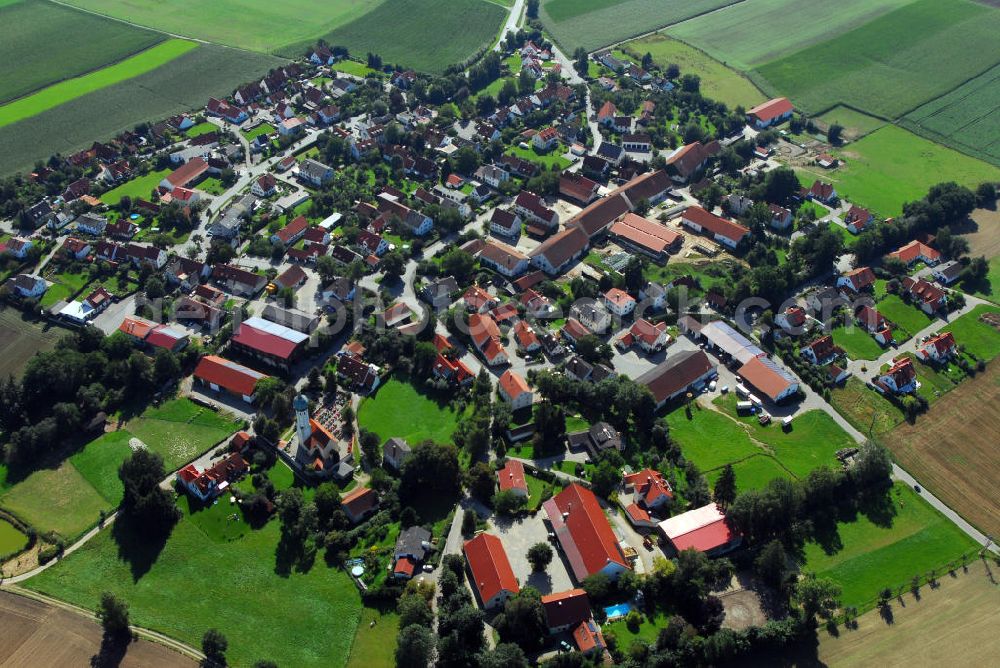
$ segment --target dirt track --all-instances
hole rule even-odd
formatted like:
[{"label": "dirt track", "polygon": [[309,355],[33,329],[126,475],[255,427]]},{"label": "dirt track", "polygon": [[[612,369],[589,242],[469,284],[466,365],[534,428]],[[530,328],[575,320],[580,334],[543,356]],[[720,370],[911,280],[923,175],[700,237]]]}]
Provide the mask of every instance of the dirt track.
[{"label": "dirt track", "polygon": [[[76,613],[7,592],[0,593],[0,668],[47,666],[90,666],[92,657],[98,654],[101,645],[102,631],[98,624]],[[144,640],[131,642],[125,655],[117,665],[127,668],[193,668],[197,663],[163,646]]]}]

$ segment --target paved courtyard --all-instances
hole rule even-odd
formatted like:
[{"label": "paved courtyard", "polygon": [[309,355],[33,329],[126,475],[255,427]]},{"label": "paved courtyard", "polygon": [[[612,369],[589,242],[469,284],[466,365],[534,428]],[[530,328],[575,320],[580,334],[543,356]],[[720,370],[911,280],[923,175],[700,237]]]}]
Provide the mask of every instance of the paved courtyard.
[{"label": "paved courtyard", "polygon": [[552,561],[545,571],[540,573],[533,573],[527,558],[528,548],[539,542],[548,542],[548,532],[543,521],[544,511],[540,511],[533,517],[529,516],[512,521],[506,518],[490,517],[490,531],[501,538],[513,571],[521,586],[531,585],[543,594],[563,591],[573,588],[572,580],[556,546],[549,542],[555,553]]}]

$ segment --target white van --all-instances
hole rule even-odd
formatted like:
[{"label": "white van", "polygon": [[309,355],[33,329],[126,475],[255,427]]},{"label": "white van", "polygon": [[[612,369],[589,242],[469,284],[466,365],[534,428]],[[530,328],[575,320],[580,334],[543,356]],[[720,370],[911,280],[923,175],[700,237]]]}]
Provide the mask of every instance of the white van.
[{"label": "white van", "polygon": [[750,396],[749,390],[742,384],[736,384],[735,389],[736,393],[740,396],[746,398]]}]

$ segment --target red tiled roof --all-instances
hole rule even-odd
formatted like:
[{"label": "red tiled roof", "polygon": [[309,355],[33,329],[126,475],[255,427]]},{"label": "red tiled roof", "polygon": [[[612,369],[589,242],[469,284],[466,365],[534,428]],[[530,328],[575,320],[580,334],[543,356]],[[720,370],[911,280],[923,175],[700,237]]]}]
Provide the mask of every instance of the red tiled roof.
[{"label": "red tiled roof", "polygon": [[926,349],[933,347],[937,350],[938,354],[943,354],[950,351],[957,345],[952,332],[943,332],[927,340],[922,346]]},{"label": "red tiled roof", "polygon": [[233,334],[232,341],[240,345],[283,359],[288,359],[298,349],[300,342],[293,341],[260,329],[246,323],[242,321]]},{"label": "red tiled roof", "polygon": [[415,563],[410,557],[404,556],[397,560],[394,569],[394,573],[404,575],[411,578],[415,570]]},{"label": "red tiled roof", "polygon": [[663,225],[654,222],[630,212],[610,226],[609,232],[627,240],[654,253],[659,253],[672,246],[679,240],[683,238],[681,234],[669,229]]},{"label": "red tiled roof", "polygon": [[874,284],[877,281],[873,271],[868,267],[859,267],[846,274],[846,278],[850,279],[855,288],[859,290]]},{"label": "red tiled roof", "polygon": [[498,381],[500,387],[512,400],[526,392],[531,392],[530,388],[524,378],[519,374],[512,370],[508,369],[500,377]]},{"label": "red tiled roof", "polygon": [[636,301],[633,297],[623,290],[619,288],[611,288],[605,293],[604,298],[609,302],[616,305],[620,305]]},{"label": "red tiled roof", "polygon": [[198,361],[198,365],[194,371],[194,377],[219,386],[228,390],[234,394],[239,394],[247,397],[252,396],[258,382],[268,377],[242,365],[214,355],[206,355]]},{"label": "red tiled roof", "polygon": [[610,563],[615,563],[625,568],[628,566],[612,529],[594,493],[578,484],[574,483],[545,503],[545,508],[578,581],[605,568]]},{"label": "red tiled roof", "polygon": [[504,590],[516,595],[519,591],[519,586],[514,575],[500,539],[494,535],[483,533],[464,543],[464,550],[472,575],[473,584],[479,594],[481,601],[488,602]]},{"label": "red tiled roof", "polygon": [[563,334],[568,336],[575,341],[591,334],[591,331],[578,320],[575,318],[568,318],[562,329]]},{"label": "red tiled roof", "polygon": [[207,162],[203,159],[199,157],[195,157],[174,171],[166,177],[167,181],[174,187],[181,187],[185,186],[206,172],[208,168]]},{"label": "red tiled roof", "polygon": [[747,362],[739,369],[739,373],[745,380],[772,400],[776,400],[795,383],[791,376],[782,372],[771,360],[763,360],[759,357],[754,357]]},{"label": "red tiled roof", "polygon": [[717,234],[736,242],[740,241],[750,231],[747,227],[721,217],[717,216],[698,206],[691,206],[683,213],[682,218],[690,221],[713,234]]},{"label": "red tiled roof", "polygon": [[539,343],[538,338],[531,326],[526,321],[520,320],[514,325],[514,334],[517,338],[519,345],[523,348],[530,348]]},{"label": "red tiled roof", "polygon": [[553,629],[575,624],[589,619],[592,613],[587,594],[583,589],[576,588],[561,592],[549,594],[541,597],[541,601],[546,618],[548,628]]},{"label": "red tiled roof", "polygon": [[748,110],[746,114],[754,116],[761,121],[767,122],[790,112],[793,110],[793,106],[787,98],[782,97],[769,100]]},{"label": "red tiled roof", "polygon": [[356,517],[377,506],[378,502],[378,496],[371,488],[359,487],[346,494],[341,500],[341,505]]},{"label": "red tiled roof", "polygon": [[303,216],[297,216],[284,227],[275,234],[285,245],[298,235],[304,233],[308,225],[307,219]]},{"label": "red tiled roof", "polygon": [[586,620],[579,625],[573,632],[573,637],[576,645],[579,651],[585,654],[597,650],[603,650],[605,646],[605,642],[601,630],[593,620]]},{"label": "red tiled roof", "polygon": [[501,491],[506,491],[516,489],[523,490],[527,490],[524,467],[521,461],[513,459],[508,459],[505,466],[497,471],[498,484]]},{"label": "red tiled roof", "polygon": [[138,317],[127,316],[119,327],[119,331],[144,341],[148,335],[158,324]]},{"label": "red tiled roof", "polygon": [[147,336],[145,342],[152,346],[162,348],[169,350],[173,350],[179,341],[187,338],[187,334],[179,330],[173,329],[161,324],[153,328]]}]

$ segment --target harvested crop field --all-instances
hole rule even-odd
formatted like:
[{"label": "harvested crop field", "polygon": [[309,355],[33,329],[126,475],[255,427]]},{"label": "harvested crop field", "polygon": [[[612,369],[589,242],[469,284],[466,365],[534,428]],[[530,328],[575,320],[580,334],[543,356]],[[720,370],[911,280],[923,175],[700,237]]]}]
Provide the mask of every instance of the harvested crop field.
[{"label": "harvested crop field", "polygon": [[[382,4],[360,17],[321,36],[329,43],[344,46],[353,54],[362,57],[368,52],[379,54],[385,64],[397,64],[430,73],[441,73],[450,65],[461,63],[481,49],[489,47],[497,37],[508,12],[502,7],[484,0],[393,0]],[[300,57],[312,41],[285,47],[280,53],[289,57]]]},{"label": "harvested crop field", "polygon": [[53,3],[35,0],[0,4],[0,61],[6,64],[0,83],[0,104],[20,97],[62,80],[104,67],[162,41],[164,37],[160,34],[70,9]]},{"label": "harvested crop field", "polygon": [[78,0],[69,0],[70,4],[102,14],[160,30],[216,43],[269,53],[289,44],[316,37],[365,14],[378,4],[381,0],[327,0],[321,3],[310,0],[284,0],[279,3],[266,0],[215,0],[208,2],[196,0]]},{"label": "harvested crop field", "polygon": [[25,320],[22,313],[12,308],[2,308],[0,312],[0,378],[6,378],[9,374],[20,375],[29,359],[39,352],[52,349],[60,338],[69,331],[58,327],[44,327],[40,324]]},{"label": "harvested crop field", "polygon": [[[77,613],[8,592],[0,592],[0,626],[4,631],[0,636],[0,666],[80,666],[91,665],[91,659],[99,654],[103,632],[98,623]],[[131,642],[120,662],[113,664],[125,668],[194,668],[197,664],[192,660],[161,645],[144,640]]]},{"label": "harvested crop field", "polygon": [[721,10],[680,23],[668,29],[668,34],[703,49],[711,55],[733,67],[748,69],[792,53],[864,24],[888,12],[908,4],[914,0],[838,0],[835,7],[827,0],[746,0],[731,5]]},{"label": "harvested crop field", "polygon": [[749,79],[719,62],[703,52],[680,41],[669,38],[662,34],[654,34],[622,45],[623,50],[638,62],[645,53],[650,53],[655,63],[665,69],[670,64],[678,64],[682,73],[692,73],[700,77],[700,89],[704,96],[716,101],[724,103],[731,108],[738,106],[748,108],[765,100],[765,96]]},{"label": "harvested crop field", "polygon": [[549,0],[541,5],[540,18],[556,42],[569,54],[581,46],[590,51],[624,40],[641,35],[732,4],[735,0],[587,0],[583,2],[576,0]]},{"label": "harvested crop field", "polygon": [[995,582],[996,567],[977,560],[969,564],[968,572],[958,569],[955,576],[941,575],[938,588],[923,587],[918,598],[911,593],[904,593],[902,606],[897,600],[892,600],[892,623],[888,624],[876,610],[859,616],[857,630],[841,630],[837,638],[824,632],[819,633],[818,662],[812,661],[807,665],[850,666],[904,666],[935,665],[982,666],[992,664],[1000,650],[1000,636],[995,632],[1000,620],[1000,589]]},{"label": "harvested crop field", "polygon": [[790,97],[801,108],[815,114],[841,103],[890,119],[898,118],[934,98],[952,90],[1000,61],[1000,9],[967,0],[919,0],[833,38],[759,67],[755,72],[775,90]]},{"label": "harvested crop field", "polygon": [[884,436],[882,440],[902,466],[944,502],[987,534],[996,535],[1000,532],[1000,504],[996,492],[996,482],[1000,477],[1000,463],[996,458],[997,435],[1000,431],[1000,363],[993,362],[986,371],[964,382],[940,399],[913,425],[903,423]]},{"label": "harvested crop field", "polygon": [[30,168],[36,160],[43,160],[55,153],[67,154],[90,145],[97,140],[104,140],[142,121],[155,121],[174,114],[202,107],[211,95],[228,95],[238,85],[261,75],[285,61],[274,57],[210,45],[201,45],[164,65],[146,73],[69,101],[59,106],[0,129],[0,143],[5,149],[0,155],[0,176]]},{"label": "harvested crop field", "polygon": [[948,93],[921,106],[902,119],[903,125],[929,138],[996,165],[1000,166],[1000,64],[983,74],[971,80]]}]

